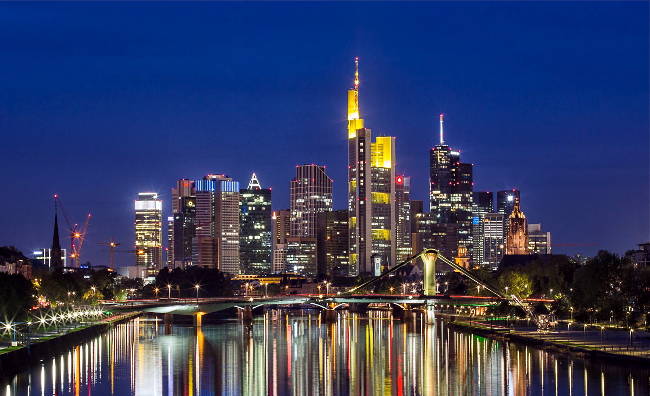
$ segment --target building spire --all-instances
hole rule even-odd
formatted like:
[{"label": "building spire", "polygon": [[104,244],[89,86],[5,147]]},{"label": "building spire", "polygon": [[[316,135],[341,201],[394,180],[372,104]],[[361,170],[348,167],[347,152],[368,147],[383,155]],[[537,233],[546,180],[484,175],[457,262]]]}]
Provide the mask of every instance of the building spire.
[{"label": "building spire", "polygon": [[354,84],[354,88],[358,93],[360,83],[359,76],[359,58],[357,57],[355,57],[355,73]]},{"label": "building spire", "polygon": [[439,116],[439,122],[440,126],[439,129],[440,145],[444,145],[444,115],[442,112]]},{"label": "building spire", "polygon": [[57,211],[58,207],[57,203],[58,195],[54,195],[55,203],[54,201],[55,211],[53,237],[52,244],[50,252],[51,261],[50,261],[52,269],[53,268],[63,267],[62,255],[62,251],[60,243],[59,233],[58,226],[58,215]]},{"label": "building spire", "polygon": [[255,173],[253,172],[250,180],[248,185],[248,189],[251,190],[259,190],[261,189],[261,185]]}]

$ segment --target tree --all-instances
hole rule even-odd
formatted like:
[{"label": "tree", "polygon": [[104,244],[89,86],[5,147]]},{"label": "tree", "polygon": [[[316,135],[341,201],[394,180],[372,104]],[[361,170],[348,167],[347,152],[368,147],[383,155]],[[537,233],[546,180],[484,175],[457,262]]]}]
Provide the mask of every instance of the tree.
[{"label": "tree", "polygon": [[508,295],[514,295],[521,299],[525,299],[531,295],[533,290],[533,285],[531,280],[527,274],[516,271],[509,271],[501,274],[498,278],[498,286],[502,292],[507,292]]},{"label": "tree", "polygon": [[33,286],[31,282],[19,274],[12,274],[0,273],[0,321],[13,320],[20,320],[25,318],[29,309],[36,304],[33,297],[34,293]]}]

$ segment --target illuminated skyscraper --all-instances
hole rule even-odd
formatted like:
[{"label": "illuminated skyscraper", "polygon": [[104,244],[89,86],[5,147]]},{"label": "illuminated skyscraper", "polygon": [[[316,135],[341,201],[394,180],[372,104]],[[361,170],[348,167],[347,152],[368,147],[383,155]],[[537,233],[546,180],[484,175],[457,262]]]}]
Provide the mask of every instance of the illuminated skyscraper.
[{"label": "illuminated skyscraper", "polygon": [[504,214],[506,218],[510,215],[513,210],[515,202],[515,199],[520,200],[520,191],[516,189],[512,189],[510,190],[503,190],[497,192],[497,212]]},{"label": "illuminated skyscraper", "polygon": [[364,120],[360,117],[359,98],[359,79],[358,58],[355,58],[355,74],[353,88],[348,90],[348,196],[349,228],[350,276],[373,272],[376,263],[385,266],[392,265],[396,259],[395,225],[396,221],[395,204],[395,137],[379,137],[373,143],[371,130],[364,127]]},{"label": "illuminated skyscraper", "polygon": [[158,197],[158,193],[138,193],[138,196],[134,203],[135,213],[135,237],[136,265],[145,269],[148,276],[155,276],[162,266],[162,202]]},{"label": "illuminated skyscraper", "polygon": [[513,209],[507,220],[508,224],[506,236],[506,254],[511,255],[522,255],[529,254],[528,247],[528,230],[526,217],[520,209],[520,201],[518,197],[515,197]]},{"label": "illuminated skyscraper", "polygon": [[472,260],[474,265],[480,265],[484,264],[484,260],[485,254],[484,250],[485,246],[484,244],[485,232],[484,227],[485,215],[494,211],[493,194],[492,192],[473,192],[473,203],[472,210],[473,214],[472,221]]},{"label": "illuminated skyscraper", "polygon": [[282,210],[274,211],[272,215],[272,238],[273,246],[272,273],[279,273],[287,271],[287,265],[286,261],[287,255],[287,238],[290,237],[290,210]]},{"label": "illuminated skyscraper", "polygon": [[[447,237],[458,242],[453,254],[457,261],[466,262],[471,255],[472,235],[472,198],[473,185],[472,164],[460,162],[460,152],[451,149],[444,141],[444,116],[440,114],[440,143],[430,150],[430,211],[436,222],[440,224],[455,224],[457,235]],[[447,242],[444,246],[450,246]]]},{"label": "illuminated skyscraper", "polygon": [[349,262],[350,268],[349,275],[354,276],[371,271],[370,263],[372,243],[372,232],[371,221],[372,215],[370,202],[371,198],[371,131],[364,127],[364,120],[360,117],[359,98],[359,88],[360,82],[359,77],[358,58],[355,58],[355,74],[353,88],[348,90],[348,110],[347,114],[348,122],[348,186],[349,236],[350,240],[349,247],[350,258]]},{"label": "illuminated skyscraper", "polygon": [[239,223],[239,183],[224,175],[209,174],[202,179],[194,181],[196,198],[195,236],[193,240],[193,265],[216,269],[229,274],[240,274],[239,239],[240,234]]},{"label": "illuminated skyscraper", "polygon": [[195,227],[196,213],[196,193],[194,187],[194,181],[186,179],[179,179],[172,191],[172,214],[169,227],[171,231],[168,235],[168,264],[170,268],[184,268],[192,265],[192,251],[193,241],[196,231]]},{"label": "illuminated skyscraper", "polygon": [[528,249],[531,254],[551,254],[551,233],[542,230],[541,224],[528,224]]},{"label": "illuminated skyscraper", "polygon": [[271,271],[272,257],[272,222],[271,199],[271,189],[263,189],[258,181],[257,176],[253,173],[247,189],[240,189],[240,257],[241,269],[244,274],[267,274]]},{"label": "illuminated skyscraper", "polygon": [[349,255],[348,251],[349,237],[348,214],[347,210],[336,210],[334,211],[319,213],[318,218],[318,232],[317,237],[318,259],[319,274],[341,276],[347,276],[349,268]]},{"label": "illuminated skyscraper", "polygon": [[480,262],[476,263],[491,269],[496,270],[505,252],[504,215],[500,213],[485,213],[482,219],[481,226],[482,239],[481,237],[481,247],[482,257]]},{"label": "illuminated skyscraper", "polygon": [[400,263],[412,255],[411,236],[412,221],[411,216],[410,185],[410,176],[397,175],[395,185],[396,189],[395,200],[395,206],[396,220],[395,229],[396,251],[396,263]]},{"label": "illuminated skyscraper", "polygon": [[296,166],[296,176],[291,180],[290,189],[290,201],[291,209],[290,232],[292,237],[303,237],[316,238],[317,230],[317,217],[318,213],[331,211],[333,202],[332,193],[332,179],[325,173],[325,167],[313,164]]}]

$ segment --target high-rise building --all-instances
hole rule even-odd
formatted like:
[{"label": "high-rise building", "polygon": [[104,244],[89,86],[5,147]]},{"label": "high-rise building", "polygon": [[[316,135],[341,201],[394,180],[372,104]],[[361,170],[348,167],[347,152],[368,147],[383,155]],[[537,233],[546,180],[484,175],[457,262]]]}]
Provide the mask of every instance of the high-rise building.
[{"label": "high-rise building", "polygon": [[430,210],[434,220],[439,224],[456,224],[456,235],[442,236],[450,239],[444,246],[449,246],[454,239],[457,245],[453,252],[453,256],[457,262],[466,263],[471,255],[472,239],[472,198],[473,185],[472,164],[460,162],[460,152],[453,150],[444,142],[444,116],[440,114],[440,143],[430,150]]},{"label": "high-rise building", "polygon": [[196,234],[195,219],[196,221],[196,196],[180,196],[176,202],[179,210],[172,216],[172,238],[170,238],[172,259],[170,268],[185,268],[193,265],[193,240]]},{"label": "high-rise building", "polygon": [[[423,249],[436,249],[440,251],[443,256],[451,258],[456,256],[458,245],[458,224],[454,223],[440,223],[435,214],[430,212],[417,214],[415,218],[417,232],[414,235],[414,240],[413,244],[417,252]],[[440,262],[437,266],[437,270],[450,270],[448,266]]]},{"label": "high-rise building", "polygon": [[355,58],[355,72],[353,88],[348,90],[348,190],[349,234],[350,276],[374,272],[376,265],[387,267],[396,261],[396,245],[395,230],[396,224],[395,201],[395,137],[378,137],[373,143],[371,130],[364,127],[364,120],[360,117],[359,98],[359,79],[358,58]]},{"label": "high-rise building", "polygon": [[332,179],[326,174],[324,166],[312,164],[296,166],[296,176],[291,180],[290,189],[291,221],[290,219],[291,236],[300,237],[316,238],[317,230],[317,217],[318,213],[331,211],[333,202],[332,193]]},{"label": "high-rise building", "polygon": [[347,276],[349,268],[349,256],[348,247],[349,241],[348,210],[334,210],[334,211],[319,213],[318,220],[317,246],[318,250],[318,273],[329,276]]},{"label": "high-rise building", "polygon": [[512,213],[515,204],[515,200],[520,200],[520,191],[516,189],[509,190],[503,190],[497,192],[497,212],[503,214],[507,217]]},{"label": "high-rise building", "polygon": [[287,256],[287,238],[290,237],[290,210],[286,209],[282,210],[274,211],[272,215],[272,236],[273,248],[272,271],[274,273],[279,273],[287,271],[287,264],[286,260]]},{"label": "high-rise building", "polygon": [[301,274],[309,278],[315,278],[318,274],[317,251],[317,241],[315,237],[291,237],[287,238],[286,258],[288,270],[289,272]]},{"label": "high-rise building", "polygon": [[371,227],[372,245],[371,250],[373,266],[378,265],[384,269],[396,264],[396,209],[395,202],[396,186],[395,163],[395,137],[377,137],[372,144],[371,161]]},{"label": "high-rise building", "polygon": [[493,192],[474,192],[472,210],[473,214],[472,221],[472,258],[473,264],[477,266],[483,264],[485,255],[484,246],[484,223],[485,215],[494,211]]},{"label": "high-rise building", "polygon": [[240,274],[239,239],[240,234],[239,225],[239,183],[224,175],[210,174],[201,179],[194,182],[196,200],[195,235],[193,239],[192,264],[208,268],[215,268],[225,273]]},{"label": "high-rise building", "polygon": [[414,256],[422,251],[422,247],[421,238],[419,237],[417,224],[418,225],[417,219],[418,215],[424,214],[424,202],[421,200],[410,200],[410,212],[411,246],[411,250]]},{"label": "high-rise building", "polygon": [[535,254],[551,254],[551,232],[544,232],[542,229],[541,224],[528,224],[528,249],[530,253]]},{"label": "high-rise building", "polygon": [[398,175],[395,180],[396,193],[395,196],[395,207],[396,219],[395,230],[396,252],[396,264],[404,261],[413,254],[411,242],[411,232],[412,226],[410,192],[410,177],[402,175]]},{"label": "high-rise building", "polygon": [[241,271],[245,274],[268,274],[272,268],[272,225],[271,188],[263,189],[254,172],[247,188],[240,190],[240,258]]},{"label": "high-rise building", "polygon": [[520,208],[520,201],[518,197],[515,197],[512,211],[509,216],[507,222],[508,225],[506,235],[506,255],[522,255],[529,254],[528,249],[528,230],[526,217]]},{"label": "high-rise building", "polygon": [[505,232],[504,234],[505,215],[500,213],[486,213],[483,217],[480,226],[480,231],[482,235],[482,245],[480,246],[482,254],[481,261],[476,264],[495,270],[498,266],[502,259],[505,251]]},{"label": "high-rise building", "polygon": [[371,157],[372,149],[371,130],[364,127],[364,120],[360,117],[359,98],[359,90],[360,82],[359,77],[358,58],[355,58],[355,72],[353,88],[348,90],[347,128],[348,132],[348,191],[349,231],[350,276],[356,276],[362,273],[371,272],[370,262],[372,245],[371,208]]},{"label": "high-rise building", "polygon": [[171,191],[172,201],[171,199],[172,215],[168,219],[168,239],[167,263],[170,269],[175,268],[184,268],[192,265],[192,245],[195,234],[196,200],[194,185],[194,181],[187,179],[179,179]]},{"label": "high-rise building", "polygon": [[148,276],[155,276],[162,266],[162,202],[158,197],[157,193],[144,192],[146,193],[139,193],[134,203],[135,215],[135,237],[136,265],[145,269]]}]

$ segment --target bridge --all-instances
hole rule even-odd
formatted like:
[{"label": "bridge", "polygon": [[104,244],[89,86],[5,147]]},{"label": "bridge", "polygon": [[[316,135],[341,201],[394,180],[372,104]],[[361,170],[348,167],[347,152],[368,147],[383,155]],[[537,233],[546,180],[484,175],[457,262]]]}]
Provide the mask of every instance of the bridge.
[{"label": "bridge", "polygon": [[[243,320],[251,322],[254,310],[265,307],[285,307],[296,306],[323,309],[326,319],[330,320],[336,317],[336,309],[348,309],[354,311],[362,310],[371,305],[384,305],[400,313],[418,307],[424,308],[427,323],[434,323],[436,307],[444,306],[483,306],[492,305],[502,301],[508,301],[523,308],[527,315],[541,327],[540,319],[535,316],[528,305],[533,302],[550,302],[554,300],[531,299],[522,301],[515,296],[502,293],[494,287],[477,278],[469,271],[441,255],[434,249],[425,249],[420,253],[391,268],[380,275],[343,293],[331,294],[307,294],[265,297],[242,297],[194,298],[131,300],[124,302],[105,302],[105,308],[120,310],[136,310],[155,314],[190,315],[194,317],[196,325],[200,325],[202,315],[232,309],[241,311]],[[424,263],[423,290],[422,295],[406,294],[362,294],[357,292],[397,271],[417,258],[422,258]],[[477,296],[452,296],[438,294],[435,273],[435,264],[438,259],[492,293],[495,297]]]}]

